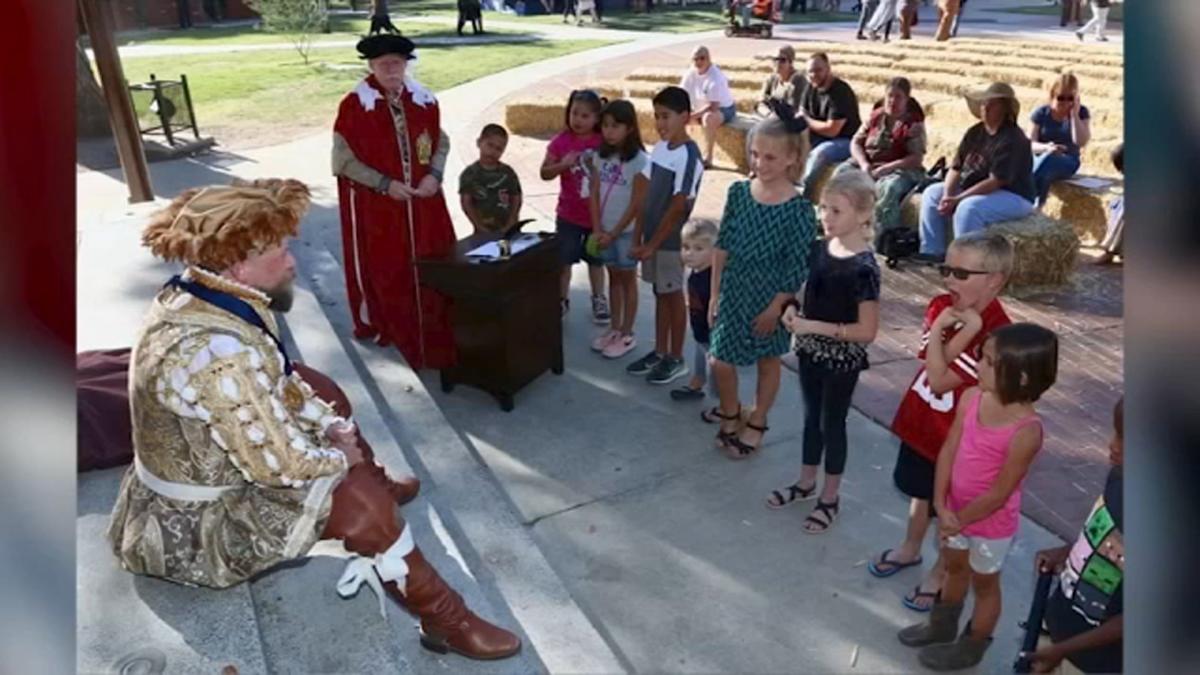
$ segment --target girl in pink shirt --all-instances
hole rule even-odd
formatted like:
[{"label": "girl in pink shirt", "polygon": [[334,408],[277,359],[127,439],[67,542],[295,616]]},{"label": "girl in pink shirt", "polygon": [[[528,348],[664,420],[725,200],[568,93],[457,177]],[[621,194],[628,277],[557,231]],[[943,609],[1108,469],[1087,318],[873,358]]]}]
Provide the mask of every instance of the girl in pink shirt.
[{"label": "girl in pink shirt", "polygon": [[560,250],[560,260],[563,265],[560,283],[562,312],[564,317],[569,307],[568,293],[572,266],[581,260],[587,263],[592,296],[593,323],[606,326],[611,320],[607,299],[604,295],[604,270],[602,260],[587,253],[585,245],[592,231],[589,201],[584,195],[583,182],[588,179],[592,156],[602,143],[600,131],[600,112],[606,101],[592,90],[573,90],[569,95],[564,115],[564,129],[550,140],[540,171],[540,177],[544,180],[559,179],[560,189],[556,210],[556,229]]},{"label": "girl in pink shirt", "polygon": [[[901,630],[899,637],[903,644],[924,647],[918,655],[922,664],[935,671],[965,669],[981,662],[1001,613],[1000,570],[1019,524],[1021,485],[1042,442],[1042,424],[1032,405],[1055,383],[1059,342],[1054,332],[1032,323],[1017,323],[997,329],[985,341],[979,366],[979,386],[965,391],[956,418],[936,463],[934,495],[947,569],[939,600],[934,604],[928,622]],[[966,630],[959,636],[958,625],[969,584],[975,595],[973,614]]]}]

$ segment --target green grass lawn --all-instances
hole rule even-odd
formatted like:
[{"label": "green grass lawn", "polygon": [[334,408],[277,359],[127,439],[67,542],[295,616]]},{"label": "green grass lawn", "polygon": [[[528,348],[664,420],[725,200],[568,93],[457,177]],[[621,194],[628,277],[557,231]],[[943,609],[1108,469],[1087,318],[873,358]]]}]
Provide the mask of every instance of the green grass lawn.
[{"label": "green grass lawn", "polygon": [[[281,142],[332,124],[338,102],[365,73],[362,62],[351,52],[340,50],[314,50],[311,64],[306,67],[294,50],[272,50],[257,52],[130,58],[122,60],[126,77],[129,82],[147,81],[151,72],[161,79],[177,79],[180,73],[187,74],[201,134],[213,136],[226,147],[251,147]],[[566,41],[560,40],[515,44],[424,46],[416,75],[420,81],[435,91],[446,89],[484,76],[532,62],[611,44],[603,41]]]},{"label": "green grass lawn", "polygon": [[[604,11],[603,27],[624,30],[681,33],[698,32],[722,29],[728,21],[716,4],[685,7],[656,7],[652,13],[634,13],[629,10],[618,10]],[[795,24],[821,22],[857,20],[857,15],[849,13],[810,12],[806,14],[784,14],[784,24]],[[523,17],[505,17],[505,20],[549,24],[562,22],[561,14]],[[584,25],[591,26],[588,19]],[[491,14],[485,14],[485,20]]]},{"label": "green grass lawn", "polygon": [[[226,44],[263,44],[287,42],[291,39],[289,35],[270,32],[251,26],[227,26],[199,27],[188,30],[163,30],[141,31],[118,34],[117,39],[118,46],[146,45],[167,46],[217,45]],[[369,28],[369,20],[334,15],[331,19],[331,33],[314,33],[311,37],[314,42],[355,40],[366,34]],[[456,36],[454,27],[418,22],[405,22],[402,16],[393,15],[393,22],[406,36]],[[488,31],[498,35],[520,34],[514,31],[497,29]]]},{"label": "green grass lawn", "polygon": [[[1053,16],[1057,19],[1062,14],[1062,8],[1056,4],[1037,5],[1016,7],[1004,9],[996,8],[985,10],[990,12]],[[1109,22],[1123,23],[1123,10],[1124,4],[1112,4],[1109,16]],[[1091,19],[1090,5],[1082,12],[1085,22]]]},{"label": "green grass lawn", "polygon": [[[722,29],[727,20],[723,17],[719,3],[682,7],[674,6],[656,6],[652,13],[635,13],[627,9],[604,10],[604,27],[623,30],[683,33]],[[457,15],[456,0],[412,0],[394,3],[391,9],[393,21],[400,20],[407,14],[446,15]],[[859,15],[848,12],[832,13],[811,11],[806,14],[784,13],[784,24],[796,24],[835,21],[856,21]],[[485,29],[489,20],[517,23],[562,24],[561,14],[550,14],[523,16],[484,11]],[[343,1],[334,4],[345,8],[350,5]],[[536,4],[541,0],[525,0],[526,4]],[[552,0],[546,1],[553,7]]]}]

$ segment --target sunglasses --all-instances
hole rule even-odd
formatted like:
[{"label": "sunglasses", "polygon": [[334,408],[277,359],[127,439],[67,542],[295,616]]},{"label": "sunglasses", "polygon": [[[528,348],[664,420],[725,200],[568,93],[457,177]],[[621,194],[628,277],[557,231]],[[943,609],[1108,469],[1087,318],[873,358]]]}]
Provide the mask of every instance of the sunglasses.
[{"label": "sunglasses", "polygon": [[1061,95],[1056,97],[1057,102],[1073,102],[1076,98],[1073,96],[1063,96]]},{"label": "sunglasses", "polygon": [[784,57],[774,57],[773,60],[774,62],[779,63],[792,62],[792,59],[788,59]]},{"label": "sunglasses", "polygon": [[948,277],[952,275],[959,280],[966,280],[973,275],[990,274],[985,270],[973,270],[946,265],[942,264],[937,266],[938,273],[944,278]]}]

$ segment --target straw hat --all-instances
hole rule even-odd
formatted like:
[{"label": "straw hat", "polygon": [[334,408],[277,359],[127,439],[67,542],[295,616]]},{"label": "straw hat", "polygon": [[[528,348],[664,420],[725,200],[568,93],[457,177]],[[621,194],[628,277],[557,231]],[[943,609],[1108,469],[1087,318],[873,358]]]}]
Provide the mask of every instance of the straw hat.
[{"label": "straw hat", "polygon": [[983,103],[988,100],[997,99],[1011,99],[1014,113],[1019,118],[1020,105],[1013,88],[1005,82],[994,82],[985,88],[968,91],[965,96],[970,111],[977,119],[982,119],[983,113]]}]

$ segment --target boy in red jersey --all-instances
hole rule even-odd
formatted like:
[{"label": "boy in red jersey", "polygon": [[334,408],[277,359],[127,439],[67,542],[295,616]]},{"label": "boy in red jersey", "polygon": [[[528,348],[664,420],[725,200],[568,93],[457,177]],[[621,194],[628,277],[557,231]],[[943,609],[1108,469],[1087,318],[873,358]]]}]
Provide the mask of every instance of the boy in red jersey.
[{"label": "boy in red jersey", "polygon": [[[1013,247],[1002,235],[982,231],[956,238],[947,251],[946,262],[938,267],[948,291],[932,299],[925,312],[919,357],[924,362],[902,400],[891,427],[901,441],[893,478],[898,489],[912,498],[905,540],[897,549],[886,549],[867,565],[874,577],[888,577],[908,567],[921,565],[921,545],[934,515],[931,505],[936,459],[955,417],[961,394],[979,381],[977,371],[983,343],[990,332],[1011,322],[998,298],[1013,268]],[[940,557],[927,576],[904,600],[904,605],[916,611],[929,611],[940,589],[944,568]]]}]

